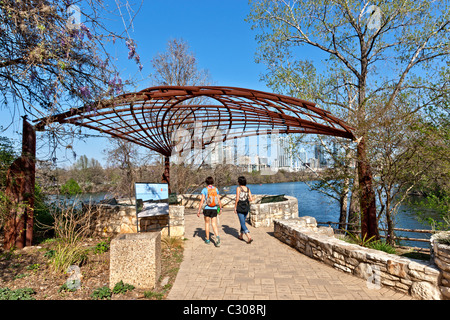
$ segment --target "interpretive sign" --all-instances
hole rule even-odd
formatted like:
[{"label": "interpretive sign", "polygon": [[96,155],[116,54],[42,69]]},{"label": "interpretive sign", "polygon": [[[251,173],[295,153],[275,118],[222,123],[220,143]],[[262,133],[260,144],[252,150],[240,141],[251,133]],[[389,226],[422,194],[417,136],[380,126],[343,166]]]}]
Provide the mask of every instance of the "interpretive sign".
[{"label": "interpretive sign", "polygon": [[157,183],[153,183],[137,182],[135,185],[136,211],[137,216],[138,220],[139,218],[155,216],[160,215],[169,215],[169,199],[168,184]]}]

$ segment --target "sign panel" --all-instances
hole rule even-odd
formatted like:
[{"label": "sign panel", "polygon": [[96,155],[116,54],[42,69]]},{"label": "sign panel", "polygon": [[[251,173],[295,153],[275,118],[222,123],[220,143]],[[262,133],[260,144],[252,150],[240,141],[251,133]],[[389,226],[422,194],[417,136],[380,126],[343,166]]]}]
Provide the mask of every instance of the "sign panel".
[{"label": "sign panel", "polygon": [[144,217],[169,214],[169,201],[168,184],[156,183],[143,183],[139,182],[135,184],[136,208],[137,217],[140,218]]}]

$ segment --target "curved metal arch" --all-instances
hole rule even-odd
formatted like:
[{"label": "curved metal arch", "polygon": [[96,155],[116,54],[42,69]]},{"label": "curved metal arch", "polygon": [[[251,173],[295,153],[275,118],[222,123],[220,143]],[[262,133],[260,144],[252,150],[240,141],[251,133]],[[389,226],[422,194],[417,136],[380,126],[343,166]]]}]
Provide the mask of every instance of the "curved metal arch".
[{"label": "curved metal arch", "polygon": [[[351,127],[325,110],[316,107],[314,103],[292,97],[243,88],[214,86],[156,86],[136,92],[123,94],[109,100],[100,101],[88,106],[70,110],[64,113],[36,120],[36,128],[42,128],[54,122],[78,125],[133,142],[157,152],[167,157],[171,156],[174,148],[173,133],[180,128],[192,129],[195,125],[195,121],[201,121],[201,137],[195,137],[200,139],[203,148],[212,141],[204,141],[205,132],[210,128],[220,129],[222,141],[247,136],[258,135],[263,129],[269,134],[275,130],[280,133],[298,133],[331,135],[355,140]],[[207,97],[218,104],[188,104],[189,100],[201,97]]]}]

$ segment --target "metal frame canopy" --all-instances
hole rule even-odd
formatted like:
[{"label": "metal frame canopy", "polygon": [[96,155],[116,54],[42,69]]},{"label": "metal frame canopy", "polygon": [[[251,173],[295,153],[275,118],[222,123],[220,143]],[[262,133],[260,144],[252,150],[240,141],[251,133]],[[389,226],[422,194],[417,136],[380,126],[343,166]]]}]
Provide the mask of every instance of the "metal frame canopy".
[{"label": "metal frame canopy", "polygon": [[292,97],[243,88],[215,86],[156,86],[136,92],[123,94],[109,100],[104,100],[59,114],[36,120],[38,130],[54,122],[72,124],[92,129],[111,136],[127,140],[157,152],[167,157],[171,156],[175,148],[174,134],[182,129],[189,133],[196,143],[201,142],[202,148],[218,139],[222,141],[253,135],[277,133],[296,133],[329,135],[351,139],[355,139],[351,127],[325,110],[316,107],[314,103]]}]

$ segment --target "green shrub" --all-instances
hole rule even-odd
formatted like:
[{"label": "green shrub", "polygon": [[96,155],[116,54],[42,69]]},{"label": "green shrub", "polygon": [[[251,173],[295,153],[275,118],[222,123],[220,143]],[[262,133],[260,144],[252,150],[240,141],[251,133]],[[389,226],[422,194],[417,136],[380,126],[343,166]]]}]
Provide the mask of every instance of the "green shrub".
[{"label": "green shrub", "polygon": [[109,242],[105,241],[100,241],[95,247],[93,251],[95,252],[93,253],[99,254],[107,252],[109,250],[110,246]]},{"label": "green shrub", "polygon": [[70,178],[66,183],[61,186],[60,192],[63,194],[72,195],[81,194],[82,192],[82,190],[78,183],[72,178]]},{"label": "green shrub", "polygon": [[102,299],[110,300],[113,294],[118,294],[125,293],[134,289],[135,287],[129,284],[125,284],[122,280],[115,284],[115,285],[112,291],[111,290],[108,286],[105,286],[98,288],[90,295],[91,299],[96,300],[104,300]]},{"label": "green shrub", "polygon": [[395,248],[383,241],[380,240],[376,241],[368,242],[367,247],[377,250],[392,254],[395,254],[396,252]]},{"label": "green shrub", "polygon": [[8,288],[0,288],[0,300],[34,300],[36,299],[32,296],[36,293],[33,289],[29,288],[24,288],[13,290],[12,290]]},{"label": "green shrub", "polygon": [[112,295],[112,293],[109,287],[105,286],[103,287],[98,288],[89,296],[94,300],[104,300],[102,299],[110,300]]},{"label": "green shrub", "polygon": [[135,288],[134,286],[130,284],[126,284],[121,280],[120,282],[116,283],[116,284],[113,289],[113,293],[116,294],[127,293],[125,292],[130,291],[134,289]]},{"label": "green shrub", "polygon": [[67,285],[67,283],[64,283],[59,289],[58,291],[59,293],[64,292],[74,292],[78,289],[74,288],[69,288]]}]

